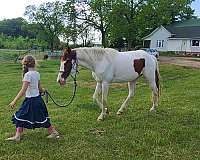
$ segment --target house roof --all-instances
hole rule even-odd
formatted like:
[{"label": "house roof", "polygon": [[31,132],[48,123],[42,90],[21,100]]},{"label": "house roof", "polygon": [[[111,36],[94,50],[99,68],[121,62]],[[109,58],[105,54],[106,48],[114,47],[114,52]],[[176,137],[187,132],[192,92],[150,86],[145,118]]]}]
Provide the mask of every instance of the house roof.
[{"label": "house roof", "polygon": [[164,28],[167,32],[169,32],[169,34],[172,32],[170,32],[164,27],[161,25],[162,26],[158,27],[149,34],[141,39],[145,39],[149,37],[159,30],[160,28]]},{"label": "house roof", "polygon": [[164,26],[172,35],[171,39],[172,38],[200,38],[200,19],[191,19],[181,22],[177,22],[167,26]]},{"label": "house roof", "polygon": [[200,38],[200,27],[194,26],[195,27],[190,26],[192,27],[166,27],[167,30],[171,33],[172,33],[172,37],[169,38]]},{"label": "house roof", "polygon": [[176,22],[168,26],[177,27],[192,27],[196,26],[200,27],[200,17],[199,19],[195,18],[191,19],[189,19],[184,21],[178,22]]},{"label": "house roof", "polygon": [[[172,34],[172,36],[168,38],[197,38],[199,39],[200,37],[200,19],[188,19],[190,20],[186,20],[181,22],[176,22],[172,24],[165,26],[163,26],[166,30]],[[156,32],[160,27],[159,27],[156,29],[151,33],[145,37],[144,38],[144,39],[150,36]]]}]

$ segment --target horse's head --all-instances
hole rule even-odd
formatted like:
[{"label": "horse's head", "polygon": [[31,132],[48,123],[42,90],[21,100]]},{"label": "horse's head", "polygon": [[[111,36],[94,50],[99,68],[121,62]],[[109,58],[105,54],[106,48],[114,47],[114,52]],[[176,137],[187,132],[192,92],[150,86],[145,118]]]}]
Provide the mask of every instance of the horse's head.
[{"label": "horse's head", "polygon": [[61,84],[59,85],[65,85],[67,79],[70,74],[73,76],[75,73],[76,75],[76,66],[77,68],[76,59],[76,53],[75,51],[70,49],[71,48],[67,48],[63,49],[63,52],[60,59],[60,68],[57,79],[57,82]]}]

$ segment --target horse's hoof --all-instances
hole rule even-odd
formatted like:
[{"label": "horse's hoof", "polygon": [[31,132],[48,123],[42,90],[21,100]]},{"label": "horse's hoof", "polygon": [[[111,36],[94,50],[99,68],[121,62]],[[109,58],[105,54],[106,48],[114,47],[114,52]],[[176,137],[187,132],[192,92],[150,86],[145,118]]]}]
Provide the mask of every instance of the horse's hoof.
[{"label": "horse's hoof", "polygon": [[117,114],[118,115],[122,115],[123,112],[122,111],[118,111]]},{"label": "horse's hoof", "polygon": [[150,111],[151,112],[155,112],[157,110],[155,108],[151,108]]},{"label": "horse's hoof", "polygon": [[98,118],[97,121],[99,122],[104,120],[102,118]]},{"label": "horse's hoof", "polygon": [[103,121],[104,119],[104,118],[101,114],[97,119],[97,121]]}]

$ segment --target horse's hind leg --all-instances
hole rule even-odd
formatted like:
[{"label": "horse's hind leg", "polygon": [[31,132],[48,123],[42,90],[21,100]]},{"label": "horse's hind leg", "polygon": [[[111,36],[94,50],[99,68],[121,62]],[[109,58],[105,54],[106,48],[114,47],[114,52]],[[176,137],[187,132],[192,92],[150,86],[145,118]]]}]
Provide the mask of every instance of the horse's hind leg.
[{"label": "horse's hind leg", "polygon": [[152,91],[152,106],[150,110],[150,111],[154,111],[158,105],[159,95],[159,75],[158,68],[157,64],[158,65],[156,61],[154,62],[156,62],[154,66],[145,68],[144,72],[143,74],[145,78],[148,82]]},{"label": "horse's hind leg", "polygon": [[121,106],[117,113],[119,115],[121,115],[123,113],[127,106],[129,101],[130,101],[130,98],[134,96],[136,85],[136,81],[131,81],[133,82],[128,82],[129,93],[126,99]]},{"label": "horse's hind leg", "polygon": [[152,106],[150,110],[151,111],[155,111],[155,110],[158,105],[158,101],[159,97],[158,89],[155,82],[154,82],[150,83],[150,84],[152,91]]}]

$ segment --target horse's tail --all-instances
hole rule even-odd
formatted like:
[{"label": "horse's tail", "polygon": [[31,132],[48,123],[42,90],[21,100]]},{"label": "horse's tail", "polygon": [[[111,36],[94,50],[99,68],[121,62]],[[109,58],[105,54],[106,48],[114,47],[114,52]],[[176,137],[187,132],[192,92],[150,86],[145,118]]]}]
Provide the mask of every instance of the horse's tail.
[{"label": "horse's tail", "polygon": [[156,59],[156,64],[155,77],[155,81],[158,91],[158,98],[161,94],[161,89],[160,82],[160,78],[159,67],[158,62]]}]

